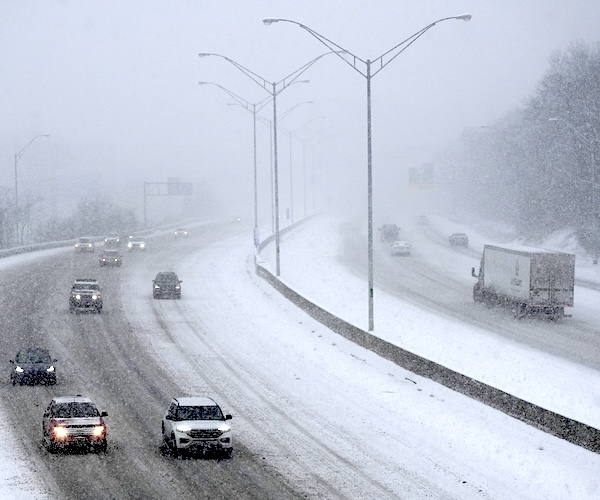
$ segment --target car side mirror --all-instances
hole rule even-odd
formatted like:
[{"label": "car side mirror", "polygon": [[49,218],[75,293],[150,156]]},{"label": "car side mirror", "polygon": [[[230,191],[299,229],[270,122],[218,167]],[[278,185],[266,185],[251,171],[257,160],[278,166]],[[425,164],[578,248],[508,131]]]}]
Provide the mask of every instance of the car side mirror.
[{"label": "car side mirror", "polygon": [[59,361],[57,359],[53,359],[52,362],[55,363]]},{"label": "car side mirror", "polygon": [[101,417],[107,417],[108,415],[109,414],[105,411],[104,411],[102,412],[101,413]]},{"label": "car side mirror", "polygon": [[13,361],[12,359],[8,361],[12,364],[16,363],[14,361],[14,360]]},{"label": "car side mirror", "polygon": [[225,420],[229,420],[232,419],[232,415],[228,414],[225,415]]}]

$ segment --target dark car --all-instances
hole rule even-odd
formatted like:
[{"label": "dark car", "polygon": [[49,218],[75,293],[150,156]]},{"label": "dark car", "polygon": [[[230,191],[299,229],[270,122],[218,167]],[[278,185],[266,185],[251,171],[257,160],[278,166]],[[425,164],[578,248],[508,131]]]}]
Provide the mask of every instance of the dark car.
[{"label": "dark car", "polygon": [[75,396],[61,396],[53,398],[43,415],[43,441],[49,452],[54,452],[69,446],[89,447],[99,451],[106,451],[107,447],[106,427],[103,418],[107,416],[107,412],[100,412],[90,398],[79,395]]},{"label": "dark car", "polygon": [[469,242],[468,237],[465,233],[453,233],[453,234],[449,236],[449,244],[452,246],[461,246],[468,247]]},{"label": "dark car", "polygon": [[171,297],[177,299],[181,298],[181,282],[175,272],[159,272],[153,282],[153,299]]},{"label": "dark car", "polygon": [[69,308],[71,312],[76,312],[82,310],[90,310],[99,313],[101,312],[103,304],[100,288],[97,281],[92,279],[86,280],[80,279],[75,281],[72,287],[69,302]]},{"label": "dark car", "polygon": [[13,385],[17,384],[21,385],[25,383],[33,384],[37,383],[56,384],[56,367],[53,365],[58,361],[52,358],[48,350],[43,348],[33,347],[31,348],[24,348],[17,352],[15,359],[9,361],[13,366],[11,373],[11,380]]},{"label": "dark car", "polygon": [[110,249],[108,250],[104,250],[100,256],[99,261],[100,266],[113,266],[120,267],[122,264],[122,258],[119,250]]}]

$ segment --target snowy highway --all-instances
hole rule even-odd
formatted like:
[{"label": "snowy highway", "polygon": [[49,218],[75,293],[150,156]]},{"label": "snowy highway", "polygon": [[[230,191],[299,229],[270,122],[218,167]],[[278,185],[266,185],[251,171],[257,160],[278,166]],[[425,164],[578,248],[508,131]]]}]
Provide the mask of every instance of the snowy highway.
[{"label": "snowy highway", "polygon": [[[146,254],[126,255],[122,269],[99,268],[95,255],[73,255],[70,250],[56,251],[44,258],[2,268],[0,275],[5,330],[0,345],[7,356],[25,343],[46,345],[58,359],[59,381],[56,387],[8,385],[8,370],[1,389],[2,411],[15,438],[13,447],[26,453],[31,471],[20,482],[12,477],[12,498],[410,498],[597,498],[600,488],[596,472],[600,464],[600,456],[541,432],[496,411],[395,366],[337,336],[296,309],[254,274],[249,226],[229,222],[196,226],[189,239],[154,238]],[[235,456],[230,460],[205,459],[175,460],[161,450],[160,419],[171,396],[212,395],[233,418]],[[48,454],[41,444],[41,413],[52,396],[75,393],[90,395],[108,413],[108,454]],[[315,238],[300,227],[297,238],[284,240],[283,280],[291,280],[294,272],[319,272],[323,293],[340,290],[331,305],[352,312],[360,323],[365,310],[350,299],[354,278],[349,274],[338,284],[341,260],[358,271],[360,258]],[[469,310],[469,278],[462,280],[460,267],[449,266],[434,279],[444,280],[446,293],[427,304],[425,289],[419,306],[446,318],[450,337],[461,309]],[[101,315],[68,313],[67,296],[73,278],[97,276],[103,287],[106,308]],[[157,271],[175,270],[183,281],[181,300],[152,300],[151,281]],[[415,266],[432,279],[439,273],[426,270],[427,259],[415,253]],[[401,266],[382,252],[377,255],[379,266]],[[305,259],[291,248],[320,254],[321,259]],[[394,315],[380,299],[380,320]],[[489,311],[481,310],[479,326],[487,327]],[[534,331],[539,327],[532,321],[518,327]],[[472,261],[474,257],[457,253],[457,258]],[[326,274],[328,260],[336,275]],[[419,332],[424,335],[430,323],[423,323]],[[493,312],[491,317],[504,318],[502,312]]]}]

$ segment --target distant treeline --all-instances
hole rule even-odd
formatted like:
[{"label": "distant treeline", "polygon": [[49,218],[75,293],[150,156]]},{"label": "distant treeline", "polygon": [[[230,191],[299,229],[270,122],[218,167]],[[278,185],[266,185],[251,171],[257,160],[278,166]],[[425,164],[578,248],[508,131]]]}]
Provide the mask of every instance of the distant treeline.
[{"label": "distant treeline", "polygon": [[600,251],[600,241],[598,228],[600,208],[599,170],[600,154],[600,53],[577,44],[565,51],[554,53],[550,60],[549,68],[532,97],[526,101],[523,108],[511,112],[497,122],[465,131],[461,139],[459,156],[453,158],[454,182],[461,205],[457,208],[491,219],[512,224],[522,234],[540,237],[556,230],[570,227],[576,230],[581,243],[590,250]]}]

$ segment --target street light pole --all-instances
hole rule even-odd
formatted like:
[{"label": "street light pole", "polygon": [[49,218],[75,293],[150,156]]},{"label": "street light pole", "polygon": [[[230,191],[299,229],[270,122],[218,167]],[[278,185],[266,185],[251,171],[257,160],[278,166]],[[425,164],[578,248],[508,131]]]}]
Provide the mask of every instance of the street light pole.
[{"label": "street light pole", "polygon": [[14,172],[15,194],[15,233],[16,241],[19,242],[19,227],[18,204],[18,163],[19,161],[26,151],[37,138],[42,137],[49,137],[49,134],[40,134],[33,137],[19,152],[14,155]]},{"label": "street light pole", "polygon": [[[289,224],[293,224],[294,220],[294,209],[293,186],[293,163],[292,142],[292,138],[293,132],[289,131],[285,133],[287,133],[289,141],[289,160],[290,182],[290,196],[289,219]],[[300,106],[304,104],[313,104],[315,101],[306,101],[297,104],[283,113],[279,118],[280,123],[283,119]]]},{"label": "street light pole", "polygon": [[253,114],[253,172],[254,194],[254,224],[253,239],[255,247],[257,247],[259,243],[258,216],[258,192],[257,159],[256,123],[257,113],[261,110],[271,101],[270,97],[263,100],[257,103],[251,103],[223,86],[213,82],[208,82],[200,81],[199,85],[212,85],[218,87],[234,99],[240,105]]},{"label": "street light pole", "polygon": [[[276,18],[263,18],[264,25],[268,25],[278,22],[285,22],[297,25],[306,31],[331,50],[336,52],[340,58],[366,79],[367,85],[367,171],[368,207],[367,211],[368,225],[368,307],[369,311],[368,330],[374,330],[373,255],[372,184],[372,144],[371,121],[371,79],[426,32],[437,24],[447,20],[460,20],[469,21],[472,17],[469,13],[456,16],[443,18],[431,23],[387,51],[372,61],[368,59],[364,60],[305,25],[292,20]],[[373,72],[370,70],[373,62],[379,63],[379,67]],[[347,54],[353,58],[351,62],[342,57],[341,53]],[[358,61],[366,67],[364,71],[357,67]],[[388,60],[383,62],[387,55]]]},{"label": "street light pole", "polygon": [[26,146],[23,147],[19,152],[14,155],[15,161],[14,165],[15,171],[15,207],[18,207],[18,162],[30,146],[37,138],[42,137],[49,137],[49,134],[40,134],[33,137]]},{"label": "street light pole", "polygon": [[277,95],[287,88],[293,83],[306,71],[321,58],[336,51],[330,51],[315,58],[291,73],[279,81],[270,82],[261,76],[238,63],[230,58],[220,54],[212,53],[198,53],[199,57],[215,56],[226,60],[260,86],[271,95],[273,104],[273,177],[275,196],[274,194],[275,214],[276,269],[276,276],[280,276],[280,242],[279,219],[278,180],[277,128]]}]

